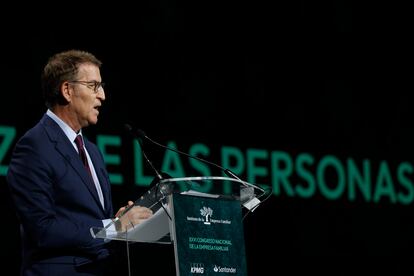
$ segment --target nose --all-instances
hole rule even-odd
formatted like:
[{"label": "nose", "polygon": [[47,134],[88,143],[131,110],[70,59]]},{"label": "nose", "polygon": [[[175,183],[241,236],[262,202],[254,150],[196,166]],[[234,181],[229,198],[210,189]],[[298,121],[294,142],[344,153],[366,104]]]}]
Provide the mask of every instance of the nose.
[{"label": "nose", "polygon": [[103,87],[100,87],[97,93],[96,94],[97,98],[98,98],[102,101],[104,101],[106,97],[105,96],[105,92]]}]

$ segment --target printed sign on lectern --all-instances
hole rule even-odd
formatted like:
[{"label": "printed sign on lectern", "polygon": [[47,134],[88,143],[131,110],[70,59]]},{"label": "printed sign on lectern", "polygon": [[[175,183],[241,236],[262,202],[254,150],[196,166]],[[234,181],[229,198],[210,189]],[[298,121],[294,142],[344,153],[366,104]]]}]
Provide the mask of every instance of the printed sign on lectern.
[{"label": "printed sign on lectern", "polygon": [[247,275],[244,236],[241,213],[240,201],[231,199],[205,197],[186,195],[174,193],[172,201],[173,203],[173,217],[174,245],[177,275]]}]

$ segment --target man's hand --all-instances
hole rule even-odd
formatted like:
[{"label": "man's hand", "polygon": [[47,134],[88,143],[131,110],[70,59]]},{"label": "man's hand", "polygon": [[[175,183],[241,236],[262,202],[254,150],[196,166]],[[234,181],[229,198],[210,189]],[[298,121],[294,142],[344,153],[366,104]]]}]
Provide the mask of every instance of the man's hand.
[{"label": "man's hand", "polygon": [[120,219],[116,221],[115,226],[116,226],[116,230],[119,231],[124,232],[147,219],[152,216],[153,212],[149,208],[140,206],[133,206],[134,203],[131,201],[129,201],[127,206],[121,207],[116,214],[116,217],[121,216],[119,215],[123,214],[120,218]]}]

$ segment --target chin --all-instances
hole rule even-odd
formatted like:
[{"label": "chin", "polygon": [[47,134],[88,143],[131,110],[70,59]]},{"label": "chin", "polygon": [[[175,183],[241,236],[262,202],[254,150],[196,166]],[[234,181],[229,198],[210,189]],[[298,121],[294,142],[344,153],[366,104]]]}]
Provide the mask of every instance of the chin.
[{"label": "chin", "polygon": [[98,118],[93,118],[95,119],[88,120],[88,124],[90,125],[94,125],[97,124],[98,120]]}]

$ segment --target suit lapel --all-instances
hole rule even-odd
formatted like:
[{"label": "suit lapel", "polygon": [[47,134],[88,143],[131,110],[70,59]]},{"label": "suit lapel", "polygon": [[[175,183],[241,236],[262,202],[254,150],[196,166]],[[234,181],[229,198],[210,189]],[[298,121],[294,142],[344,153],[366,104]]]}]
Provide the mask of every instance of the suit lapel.
[{"label": "suit lapel", "polygon": [[102,204],[100,203],[98,195],[93,181],[91,177],[86,170],[74,147],[64,133],[56,123],[50,118],[46,115],[43,116],[42,121],[48,134],[50,139],[55,143],[55,147],[58,152],[64,157],[73,168],[81,179],[83,185],[85,185],[92,196],[101,210],[103,211]]}]

